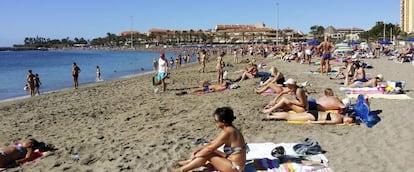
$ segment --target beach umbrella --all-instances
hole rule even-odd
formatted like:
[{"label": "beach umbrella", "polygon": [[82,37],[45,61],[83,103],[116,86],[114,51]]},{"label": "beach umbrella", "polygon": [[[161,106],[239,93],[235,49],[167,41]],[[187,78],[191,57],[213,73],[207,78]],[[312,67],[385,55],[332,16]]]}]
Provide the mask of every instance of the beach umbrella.
[{"label": "beach umbrella", "polygon": [[414,42],[414,38],[410,38],[406,40],[409,42]]},{"label": "beach umbrella", "polygon": [[356,45],[360,44],[360,43],[356,41],[352,41],[348,43],[350,44],[348,45]]},{"label": "beach umbrella", "polygon": [[392,44],[392,42],[387,40],[382,40],[378,42],[381,44],[386,45]]},{"label": "beach umbrella", "polygon": [[310,45],[319,45],[320,43],[320,42],[316,40],[312,40],[307,43]]}]

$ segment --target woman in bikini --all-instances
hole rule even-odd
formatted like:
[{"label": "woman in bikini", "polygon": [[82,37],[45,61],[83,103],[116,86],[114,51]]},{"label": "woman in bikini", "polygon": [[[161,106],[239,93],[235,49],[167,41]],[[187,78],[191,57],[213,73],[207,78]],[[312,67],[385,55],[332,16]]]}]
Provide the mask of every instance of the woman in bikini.
[{"label": "woman in bikini", "polygon": [[286,112],[278,112],[266,115],[266,119],[278,119],[294,121],[302,121],[315,124],[337,124],[346,123],[348,124],[353,122],[354,118],[351,116],[346,116],[336,113],[319,111],[315,110],[309,110],[308,112],[298,113],[293,113],[293,114]]},{"label": "woman in bikini", "polygon": [[[246,161],[247,146],[243,136],[239,130],[232,124],[233,120],[237,118],[234,117],[233,110],[229,107],[224,107],[216,109],[213,115],[216,126],[222,130],[221,132],[214,140],[198,149],[193,152],[188,160],[183,161],[179,162],[180,168],[173,171],[180,172],[188,171],[205,165],[207,162],[214,166],[218,171],[229,172],[242,172],[244,169]],[[223,152],[216,149],[224,145]]]},{"label": "woman in bikini", "polygon": [[17,165],[34,159],[36,155],[34,154],[34,150],[39,148],[39,142],[33,139],[24,142],[20,145],[0,148],[0,168],[5,168]]},{"label": "woman in bikini", "polygon": [[278,93],[282,91],[283,91],[283,87],[282,89],[283,84],[285,81],[284,75],[279,71],[278,70],[276,67],[273,67],[270,69],[271,77],[264,82],[262,88],[256,91],[257,94],[260,94],[264,92],[270,88],[271,89],[275,92]]},{"label": "woman in bikini", "polygon": [[[297,86],[295,80],[291,78],[290,78],[283,84],[287,85],[288,89],[283,91],[279,94],[277,95],[275,99],[268,104],[262,111],[264,113],[269,114],[273,111],[275,110],[282,109],[286,111],[292,110],[299,113],[304,112],[308,110],[309,103],[307,99],[307,96],[304,89]],[[281,96],[285,94],[294,94],[296,98],[296,101],[294,100],[289,99],[284,96],[283,97]]]}]

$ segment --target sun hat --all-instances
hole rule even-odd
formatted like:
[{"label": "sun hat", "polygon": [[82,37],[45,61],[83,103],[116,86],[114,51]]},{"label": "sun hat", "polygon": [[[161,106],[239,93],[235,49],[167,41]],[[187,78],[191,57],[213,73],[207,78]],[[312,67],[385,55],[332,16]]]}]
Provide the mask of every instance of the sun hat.
[{"label": "sun hat", "polygon": [[286,80],[283,84],[288,85],[296,85],[296,81],[294,79],[290,78]]},{"label": "sun hat", "polygon": [[382,74],[378,74],[376,77],[382,81],[383,79],[383,75]]}]

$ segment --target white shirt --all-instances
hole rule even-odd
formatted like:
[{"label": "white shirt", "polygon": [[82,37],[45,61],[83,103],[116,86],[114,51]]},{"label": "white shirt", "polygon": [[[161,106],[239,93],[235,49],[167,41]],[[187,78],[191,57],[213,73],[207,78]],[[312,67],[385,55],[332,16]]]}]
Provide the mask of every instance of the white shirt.
[{"label": "white shirt", "polygon": [[167,62],[164,60],[160,58],[159,57],[158,64],[158,72],[162,72],[167,73]]}]

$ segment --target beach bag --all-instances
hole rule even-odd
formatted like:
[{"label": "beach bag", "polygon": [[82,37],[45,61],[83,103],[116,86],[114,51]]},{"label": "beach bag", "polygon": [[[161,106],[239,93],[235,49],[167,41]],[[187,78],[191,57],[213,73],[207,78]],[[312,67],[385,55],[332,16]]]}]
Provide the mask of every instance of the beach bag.
[{"label": "beach bag", "polygon": [[300,143],[293,146],[294,151],[298,154],[301,155],[315,155],[323,153],[323,151],[321,147],[318,142],[312,139],[306,138],[303,143]]},{"label": "beach bag", "polygon": [[387,87],[390,87],[391,89],[392,90],[389,92],[394,93],[400,94],[398,93],[403,93],[403,90],[405,86],[405,81],[395,80],[390,80],[392,81],[387,81]]},{"label": "beach bag", "polygon": [[365,123],[368,128],[371,128],[381,120],[379,116],[375,113],[370,111],[370,109],[366,98],[364,95],[360,94],[361,95],[358,95],[356,102],[353,106],[353,109],[356,119],[357,120],[362,122]]}]

